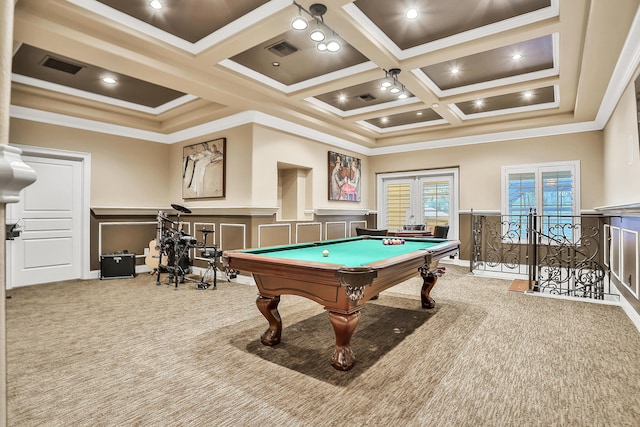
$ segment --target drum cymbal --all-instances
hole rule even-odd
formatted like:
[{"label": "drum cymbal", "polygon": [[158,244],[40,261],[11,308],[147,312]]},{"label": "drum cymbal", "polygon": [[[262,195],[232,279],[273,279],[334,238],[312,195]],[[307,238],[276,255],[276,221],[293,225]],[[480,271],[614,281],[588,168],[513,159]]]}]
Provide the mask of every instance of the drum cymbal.
[{"label": "drum cymbal", "polygon": [[171,207],[176,210],[180,212],[182,212],[188,214],[192,212],[191,210],[183,206],[176,204],[171,204]]}]

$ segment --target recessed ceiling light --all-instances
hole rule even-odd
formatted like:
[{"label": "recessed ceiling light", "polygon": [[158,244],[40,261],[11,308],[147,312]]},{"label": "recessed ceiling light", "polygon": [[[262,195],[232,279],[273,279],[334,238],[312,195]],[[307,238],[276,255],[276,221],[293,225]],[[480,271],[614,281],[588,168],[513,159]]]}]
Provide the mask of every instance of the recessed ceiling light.
[{"label": "recessed ceiling light", "polygon": [[346,101],[346,96],[344,94],[340,94],[342,95],[339,95],[339,101],[342,102]]},{"label": "recessed ceiling light", "polygon": [[458,74],[460,71],[461,70],[457,67],[452,67],[450,71],[452,75],[453,74]]},{"label": "recessed ceiling light", "polygon": [[529,97],[530,99],[533,95],[533,93],[531,91],[527,91],[523,93],[523,96],[528,99]]},{"label": "recessed ceiling light", "polygon": [[149,2],[149,6],[153,8],[154,9],[158,10],[163,8],[163,4],[158,0],[153,0]]},{"label": "recessed ceiling light", "polygon": [[431,108],[437,108],[439,107],[439,103],[432,103]]},{"label": "recessed ceiling light", "polygon": [[475,101],[475,106],[477,107],[479,107],[483,106],[484,102],[483,100],[479,99]]},{"label": "recessed ceiling light", "polygon": [[521,59],[522,57],[523,56],[519,53],[514,53],[516,54],[513,54],[511,58],[516,61]]},{"label": "recessed ceiling light", "polygon": [[406,12],[405,16],[406,16],[407,19],[412,20],[418,17],[418,10],[415,8],[409,8]]},{"label": "recessed ceiling light", "polygon": [[277,67],[281,66],[280,65],[280,63],[276,61],[274,61],[273,63],[272,61],[272,66]]},{"label": "recessed ceiling light", "polygon": [[424,112],[420,111],[415,114],[418,116],[420,116],[424,114],[422,113]]},{"label": "recessed ceiling light", "polygon": [[382,123],[386,123],[388,122],[388,118],[387,117],[383,117],[382,119],[381,117],[381,121]]},{"label": "recessed ceiling light", "polygon": [[117,80],[115,78],[108,76],[107,77],[103,77],[101,80],[105,83],[110,84],[116,84],[117,82]]}]

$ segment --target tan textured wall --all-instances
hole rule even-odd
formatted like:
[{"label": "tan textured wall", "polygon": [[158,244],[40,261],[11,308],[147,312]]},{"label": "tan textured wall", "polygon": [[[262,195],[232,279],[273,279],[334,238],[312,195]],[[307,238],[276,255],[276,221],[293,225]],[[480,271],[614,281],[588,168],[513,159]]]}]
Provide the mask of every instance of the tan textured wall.
[{"label": "tan textured wall", "polygon": [[582,191],[581,195],[582,209],[592,209],[603,204],[602,132],[587,132],[582,133],[544,137],[419,151],[380,156],[374,156],[369,159],[370,171],[369,181],[370,199],[375,200],[375,174],[380,173],[417,170],[458,166],[460,171],[460,210],[501,210],[501,166],[546,162],[580,160],[581,166]]},{"label": "tan textured wall", "polygon": [[[11,120],[10,143],[38,146],[91,153],[92,175],[91,206],[153,207],[186,202],[182,199],[181,180],[182,146],[222,137],[227,137],[227,160],[226,195],[225,199],[188,200],[190,206],[246,206],[277,207],[277,163],[282,162],[312,169],[310,175],[313,208],[376,209],[376,173],[460,166],[460,210],[500,210],[500,182],[501,166],[507,165],[580,159],[582,182],[582,209],[590,209],[607,204],[637,201],[638,189],[629,192],[629,186],[640,186],[640,169],[636,156],[632,168],[626,168],[627,143],[618,136],[632,131],[629,123],[629,109],[619,108],[607,129],[607,160],[603,163],[603,132],[591,132],[437,149],[369,157],[261,126],[246,125],[179,144],[167,145],[16,119]],[[362,159],[363,190],[361,203],[328,201],[328,151],[336,151]]]},{"label": "tan textured wall", "polygon": [[361,159],[362,174],[364,178],[369,172],[368,160],[365,156],[346,150],[340,149],[299,136],[260,126],[255,126],[254,132],[253,159],[253,186],[254,194],[253,201],[258,206],[276,206],[278,197],[276,184],[278,173],[277,167],[278,162],[286,163],[312,169],[307,179],[312,179],[312,207],[316,209],[321,208],[344,209],[374,209],[369,205],[368,194],[363,186],[362,202],[334,201],[328,201],[328,151],[334,151]]},{"label": "tan textured wall", "polygon": [[[185,203],[192,207],[251,206],[252,195],[251,184],[252,171],[251,154],[253,134],[252,125],[245,125],[235,128],[226,130],[176,144],[171,145],[169,153],[170,157],[168,170],[169,180],[167,191],[172,203]],[[196,199],[183,200],[182,195],[182,169],[183,147],[216,139],[226,137],[226,194],[224,198]]]},{"label": "tan textured wall", "polygon": [[10,143],[89,153],[91,154],[91,206],[128,207],[162,207],[170,203],[168,188],[170,177],[168,173],[170,147],[167,145],[111,135],[17,119],[12,119],[10,125]]},{"label": "tan textured wall", "polygon": [[626,89],[604,131],[604,153],[603,157],[604,173],[604,196],[603,205],[606,206],[640,202],[640,145],[638,136],[637,117],[634,82],[632,81]]},{"label": "tan textured wall", "polygon": [[222,137],[227,137],[227,158],[226,173],[227,197],[221,199],[189,200],[187,204],[191,206],[251,206],[251,154],[252,126],[248,125],[180,143],[170,145],[34,122],[16,119],[11,119],[10,143],[66,150],[91,153],[91,206],[128,207],[166,207],[173,203],[185,204],[182,194],[181,180],[182,152],[183,146],[211,140]]}]

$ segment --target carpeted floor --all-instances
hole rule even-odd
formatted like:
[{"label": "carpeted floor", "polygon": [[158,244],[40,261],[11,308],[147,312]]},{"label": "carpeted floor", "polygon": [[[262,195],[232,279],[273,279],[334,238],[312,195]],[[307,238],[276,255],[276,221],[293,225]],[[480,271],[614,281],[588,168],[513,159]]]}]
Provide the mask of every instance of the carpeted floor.
[{"label": "carpeted floor", "polygon": [[412,279],[383,293],[379,300],[366,303],[352,341],[357,363],[351,372],[337,372],[329,363],[333,345],[333,332],[322,306],[299,297],[284,296],[279,306],[284,325],[282,344],[275,347],[263,347],[258,338],[268,325],[255,306],[256,287],[219,281],[217,290],[198,290],[187,284],[176,292],[145,274],[129,280],[81,281],[48,284],[7,291],[7,358],[9,426],[297,426],[388,425],[419,426],[631,426],[640,425],[640,334],[619,307],[543,298],[508,291],[510,281],[468,276],[466,269],[450,266],[432,292],[438,306],[433,310],[420,309],[420,278]]}]

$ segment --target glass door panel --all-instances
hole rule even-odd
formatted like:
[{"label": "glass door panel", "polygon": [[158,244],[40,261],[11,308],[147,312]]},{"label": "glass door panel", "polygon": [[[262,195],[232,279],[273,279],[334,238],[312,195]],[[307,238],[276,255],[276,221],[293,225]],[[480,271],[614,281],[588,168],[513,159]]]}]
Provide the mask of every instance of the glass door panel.
[{"label": "glass door panel", "polygon": [[427,178],[422,178],[420,182],[422,201],[422,222],[425,223],[428,230],[433,232],[436,226],[449,226],[453,223],[452,218],[452,181],[451,177],[431,177]]}]

